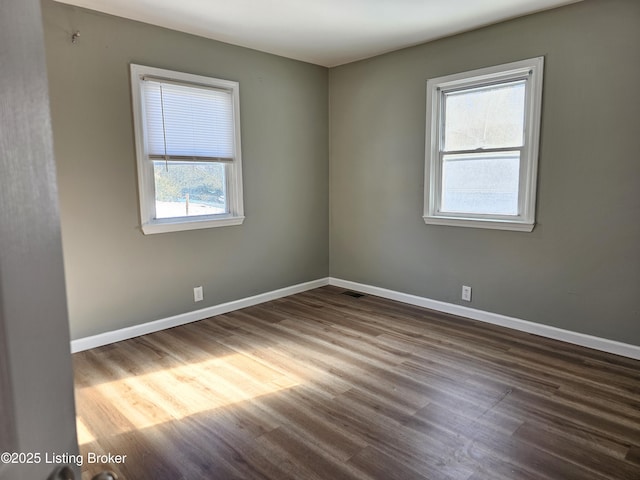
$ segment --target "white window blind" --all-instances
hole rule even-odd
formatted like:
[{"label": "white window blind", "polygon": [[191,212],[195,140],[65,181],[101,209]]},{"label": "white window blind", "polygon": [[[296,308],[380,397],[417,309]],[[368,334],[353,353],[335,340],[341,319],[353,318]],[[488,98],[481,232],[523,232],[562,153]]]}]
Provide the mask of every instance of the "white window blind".
[{"label": "white window blind", "polygon": [[144,234],[151,234],[237,225],[241,225],[244,220],[241,141],[240,134],[239,82],[140,65],[131,64],[131,86],[139,188],[141,229]]},{"label": "white window blind", "polygon": [[147,77],[142,80],[142,93],[147,130],[146,130],[149,158],[170,160],[191,159],[201,161],[232,161],[235,155],[234,142],[233,99],[230,91],[203,86],[178,84]]}]

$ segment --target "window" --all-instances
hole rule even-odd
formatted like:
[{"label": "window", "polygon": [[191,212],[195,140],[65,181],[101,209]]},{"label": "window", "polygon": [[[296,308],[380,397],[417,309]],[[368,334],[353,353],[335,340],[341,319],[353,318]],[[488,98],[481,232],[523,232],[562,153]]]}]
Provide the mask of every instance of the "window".
[{"label": "window", "polygon": [[535,224],[535,199],[542,88],[543,56],[533,59],[431,79],[427,83],[427,112],[424,221],[428,224],[432,224],[525,231],[531,231]]},{"label": "window", "polygon": [[131,64],[131,76],[142,229],[145,234],[149,234],[241,224],[244,219],[243,213],[239,110],[239,84],[235,82]]}]

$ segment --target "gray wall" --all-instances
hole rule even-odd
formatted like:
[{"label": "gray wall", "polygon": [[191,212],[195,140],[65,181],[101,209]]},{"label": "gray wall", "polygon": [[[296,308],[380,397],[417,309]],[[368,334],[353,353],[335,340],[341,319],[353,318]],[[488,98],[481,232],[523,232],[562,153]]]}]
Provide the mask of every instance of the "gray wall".
[{"label": "gray wall", "polygon": [[54,465],[44,462],[45,452],[78,453],[75,428],[75,410],[60,226],[47,87],[44,45],[39,0],[4,1],[0,5],[0,383],[0,451],[27,452],[42,452],[42,463],[26,464],[0,464],[0,478],[18,480],[47,478]]},{"label": "gray wall", "polygon": [[[591,0],[519,19],[330,70],[330,271],[333,276],[625,342],[640,346],[640,130],[640,3],[636,0]],[[425,85],[428,78],[541,55],[546,56],[536,228],[532,233],[525,233],[425,225],[422,218],[425,124]],[[462,284],[473,286],[473,302],[469,304],[459,299]]]},{"label": "gray wall", "polygon": [[[328,275],[640,345],[640,230],[639,93],[640,3],[634,0],[590,0],[333,69],[327,69],[205,39],[46,1],[43,5],[72,337],[78,338],[167,317]],[[428,78],[540,55],[546,56],[536,229],[528,233],[424,225],[422,218],[425,122],[425,85]],[[128,73],[128,64],[132,62],[240,81],[246,220],[243,226],[145,236],[140,231]],[[473,303],[460,301],[461,284],[473,286]],[[205,301],[194,305],[191,288],[204,285]],[[77,45],[70,44],[70,33],[77,29],[82,33]]]},{"label": "gray wall", "polygon": [[[55,149],[58,169],[64,254],[72,338],[79,338],[166,317],[328,276],[328,74],[325,68],[56,3],[44,1],[43,10]],[[137,183],[128,68],[130,62],[239,81],[246,223],[239,226],[144,236],[139,227]],[[205,301],[193,303],[193,287],[203,285]],[[82,33],[77,44],[70,44],[70,34],[77,29]]]}]

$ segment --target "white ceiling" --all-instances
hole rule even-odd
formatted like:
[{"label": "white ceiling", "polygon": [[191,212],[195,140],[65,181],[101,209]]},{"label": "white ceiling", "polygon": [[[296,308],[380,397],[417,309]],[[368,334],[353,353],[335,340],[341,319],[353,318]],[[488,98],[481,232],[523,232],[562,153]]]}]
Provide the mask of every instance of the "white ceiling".
[{"label": "white ceiling", "polygon": [[582,0],[57,0],[62,2],[214,39],[328,67],[335,66],[480,27],[508,19],[576,2]]}]

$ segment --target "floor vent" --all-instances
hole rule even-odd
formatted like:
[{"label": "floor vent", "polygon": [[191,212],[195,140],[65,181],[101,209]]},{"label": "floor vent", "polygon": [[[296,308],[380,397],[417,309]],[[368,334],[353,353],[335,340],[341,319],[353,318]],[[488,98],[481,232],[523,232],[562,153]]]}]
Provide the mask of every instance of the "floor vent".
[{"label": "floor vent", "polygon": [[346,291],[342,294],[356,298],[359,298],[365,296],[365,294],[360,293],[352,291]]}]

